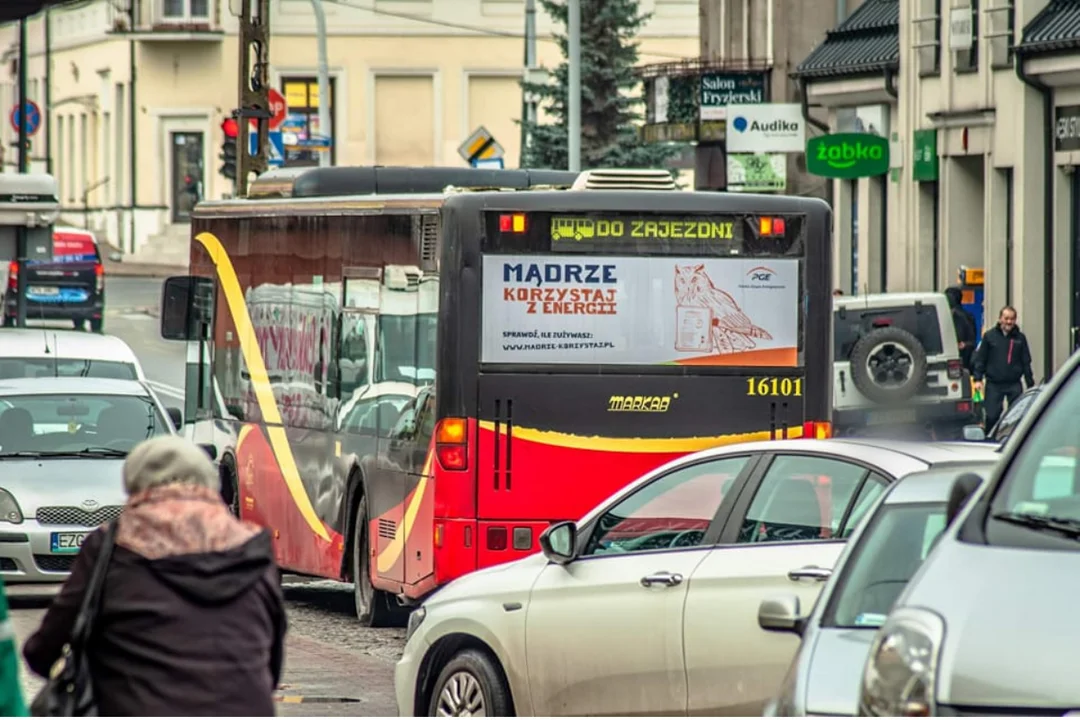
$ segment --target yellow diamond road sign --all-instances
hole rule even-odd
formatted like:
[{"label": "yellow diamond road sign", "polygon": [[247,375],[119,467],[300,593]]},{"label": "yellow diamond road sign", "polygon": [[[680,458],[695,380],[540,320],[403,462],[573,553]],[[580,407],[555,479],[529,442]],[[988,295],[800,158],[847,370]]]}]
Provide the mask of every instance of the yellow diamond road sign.
[{"label": "yellow diamond road sign", "polygon": [[467,162],[474,163],[478,161],[499,159],[504,156],[504,148],[498,144],[487,129],[482,126],[474,131],[458,148],[459,155]]}]

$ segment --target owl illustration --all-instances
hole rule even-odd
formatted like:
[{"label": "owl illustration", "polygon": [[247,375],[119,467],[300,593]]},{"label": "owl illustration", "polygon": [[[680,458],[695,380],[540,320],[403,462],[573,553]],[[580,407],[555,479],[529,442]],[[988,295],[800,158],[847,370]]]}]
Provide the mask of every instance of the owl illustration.
[{"label": "owl illustration", "polygon": [[675,266],[674,286],[677,306],[708,308],[712,314],[711,336],[714,349],[719,355],[756,348],[755,338],[769,340],[773,337],[763,329],[755,325],[729,294],[715,286],[706,272],[703,264]]}]

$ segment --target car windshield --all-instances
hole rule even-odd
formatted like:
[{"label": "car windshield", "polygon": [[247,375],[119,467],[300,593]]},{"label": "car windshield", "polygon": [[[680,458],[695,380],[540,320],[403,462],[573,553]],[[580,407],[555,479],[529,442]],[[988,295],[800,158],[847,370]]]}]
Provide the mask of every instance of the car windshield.
[{"label": "car windshield", "polygon": [[987,540],[992,544],[1027,546],[1063,542],[1080,548],[1080,468],[1077,461],[1080,454],[1080,428],[1075,421],[1076,410],[1080,405],[1080,375],[1074,374],[1036,418],[1034,426],[1018,448],[990,504],[990,519],[986,527]]},{"label": "car windshield", "polygon": [[82,453],[108,455],[127,452],[144,439],[170,432],[168,423],[149,397],[126,395],[90,394],[0,395],[0,458],[16,456]]},{"label": "car windshield", "polygon": [[102,360],[46,357],[32,357],[14,358],[0,358],[0,379],[34,378],[47,377],[85,377],[134,380],[138,379],[135,367],[132,363]]},{"label": "car windshield", "polygon": [[915,504],[883,504],[875,514],[845,567],[836,587],[823,626],[845,628],[877,628],[884,622],[892,606],[928,553],[945,526],[945,501]]}]

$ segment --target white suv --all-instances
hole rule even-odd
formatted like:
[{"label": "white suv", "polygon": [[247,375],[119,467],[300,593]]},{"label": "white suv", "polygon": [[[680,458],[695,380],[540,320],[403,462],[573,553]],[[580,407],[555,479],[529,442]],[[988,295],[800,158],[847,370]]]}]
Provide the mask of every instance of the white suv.
[{"label": "white suv", "polygon": [[944,293],[895,293],[834,297],[834,427],[837,435],[893,434],[899,432],[941,440],[963,439],[963,427],[976,422],[969,373],[963,368],[949,305]]}]

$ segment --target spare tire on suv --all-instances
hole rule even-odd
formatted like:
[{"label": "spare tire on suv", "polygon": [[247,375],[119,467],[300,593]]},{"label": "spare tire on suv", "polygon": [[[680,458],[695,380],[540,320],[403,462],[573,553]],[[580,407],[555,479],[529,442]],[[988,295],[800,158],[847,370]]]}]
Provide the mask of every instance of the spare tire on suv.
[{"label": "spare tire on suv", "polygon": [[870,401],[884,404],[904,401],[916,394],[926,378],[927,368],[927,357],[925,349],[913,334],[899,327],[883,327],[874,329],[859,339],[852,348],[850,359],[852,379],[857,389]]}]

